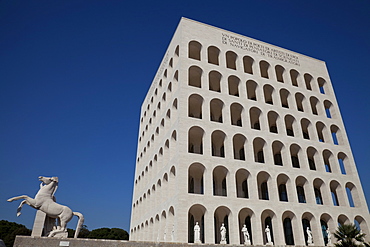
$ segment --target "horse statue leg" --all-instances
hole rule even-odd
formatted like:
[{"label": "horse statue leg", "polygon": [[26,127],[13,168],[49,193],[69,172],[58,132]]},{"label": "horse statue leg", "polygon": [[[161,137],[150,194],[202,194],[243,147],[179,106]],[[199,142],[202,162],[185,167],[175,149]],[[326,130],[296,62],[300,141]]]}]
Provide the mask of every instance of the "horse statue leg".
[{"label": "horse statue leg", "polygon": [[18,207],[17,212],[17,216],[19,216],[21,215],[21,211],[22,207],[25,203],[34,208],[37,209],[36,206],[36,200],[26,195],[21,195],[23,196],[19,196],[8,199],[7,201],[10,202],[21,199],[24,199],[20,204]]},{"label": "horse statue leg", "polygon": [[26,202],[26,200],[23,200],[20,204],[17,209],[17,216],[18,218],[21,214],[21,210],[23,206]]}]

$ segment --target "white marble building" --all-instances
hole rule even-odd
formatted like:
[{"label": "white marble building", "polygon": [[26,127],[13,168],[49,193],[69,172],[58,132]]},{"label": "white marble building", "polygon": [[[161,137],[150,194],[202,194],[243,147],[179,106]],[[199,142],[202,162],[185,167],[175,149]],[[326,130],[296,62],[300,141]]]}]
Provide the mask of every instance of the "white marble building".
[{"label": "white marble building", "polygon": [[307,245],[306,227],[311,227],[314,245],[323,246],[327,243],[325,230],[328,226],[332,233],[340,223],[355,223],[369,236],[369,212],[332,85],[325,62],[234,33],[187,19],[182,18],[142,105],[130,231],[130,241],[194,242],[193,227],[198,221],[201,228],[200,236],[202,243],[220,243],[220,227],[223,222],[227,229],[227,242],[231,244],[244,244],[241,229],[246,223],[253,245],[266,245],[265,227],[269,225],[275,245]]}]

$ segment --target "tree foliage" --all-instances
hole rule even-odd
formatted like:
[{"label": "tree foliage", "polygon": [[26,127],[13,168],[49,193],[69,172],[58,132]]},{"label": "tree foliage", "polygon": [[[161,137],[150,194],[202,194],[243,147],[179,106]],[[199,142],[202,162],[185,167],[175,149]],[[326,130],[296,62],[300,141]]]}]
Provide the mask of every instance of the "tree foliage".
[{"label": "tree foliage", "polygon": [[[128,234],[125,230],[118,228],[101,228],[90,231],[88,230],[86,225],[83,225],[77,238],[103,239],[120,240],[126,240],[130,239]],[[67,229],[68,231],[68,237],[73,238],[74,236],[75,230],[71,229]]]},{"label": "tree foliage", "polygon": [[129,235],[128,234],[125,230],[118,228],[100,228],[98,229],[92,230],[88,236],[88,238],[101,239],[124,240],[128,240],[129,239]]},{"label": "tree foliage", "polygon": [[[83,225],[80,231],[78,238],[102,239],[123,240],[129,240],[129,234],[125,230],[118,228],[101,228],[90,231],[85,224]],[[2,239],[7,247],[9,246],[13,246],[15,239],[16,235],[21,235],[30,236],[32,231],[28,229],[23,225],[14,222],[10,222],[5,220],[0,220],[0,239]],[[73,239],[75,231],[76,230],[68,228],[68,237]]]},{"label": "tree foliage", "polygon": [[21,235],[30,236],[31,234],[31,230],[27,229],[24,225],[13,222],[11,222],[4,220],[0,220],[0,237],[4,242],[6,246],[13,246],[16,235]]},{"label": "tree foliage", "polygon": [[334,235],[337,240],[337,244],[336,242],[335,245],[337,247],[361,247],[368,246],[368,243],[365,242],[365,234],[360,231],[356,226],[355,224],[344,224],[339,226],[335,232]]}]

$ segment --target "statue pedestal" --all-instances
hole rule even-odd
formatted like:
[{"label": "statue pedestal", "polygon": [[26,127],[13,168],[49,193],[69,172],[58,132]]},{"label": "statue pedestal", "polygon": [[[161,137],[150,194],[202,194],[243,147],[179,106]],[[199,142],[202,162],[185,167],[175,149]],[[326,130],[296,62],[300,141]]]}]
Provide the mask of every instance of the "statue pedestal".
[{"label": "statue pedestal", "polygon": [[273,246],[274,245],[273,242],[270,242],[266,243],[266,246]]},{"label": "statue pedestal", "polygon": [[[31,235],[32,237],[36,237],[49,236],[50,233],[54,230],[55,224],[55,219],[53,218],[48,217],[45,213],[40,210],[37,210],[33,226]],[[56,232],[53,236],[53,237],[58,238],[66,238],[68,237],[68,233],[69,232],[66,231],[62,232]]]},{"label": "statue pedestal", "polygon": [[308,246],[314,246],[314,243],[308,243]]},{"label": "statue pedestal", "polygon": [[201,240],[195,240],[194,244],[195,243],[200,244],[202,243]]},{"label": "statue pedestal", "polygon": [[43,212],[39,210],[37,210],[32,230],[31,236],[34,237],[41,237],[43,232],[44,224],[45,224],[46,214]]},{"label": "statue pedestal", "polygon": [[246,240],[244,243],[244,245],[249,246],[251,245],[251,241],[250,240]]},{"label": "statue pedestal", "polygon": [[226,240],[222,240],[221,239],[220,244],[227,244],[227,241]]}]

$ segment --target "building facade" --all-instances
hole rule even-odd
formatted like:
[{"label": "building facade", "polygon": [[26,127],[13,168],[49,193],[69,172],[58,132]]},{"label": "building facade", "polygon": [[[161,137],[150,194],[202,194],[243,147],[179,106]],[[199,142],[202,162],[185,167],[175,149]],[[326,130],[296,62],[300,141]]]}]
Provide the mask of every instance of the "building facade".
[{"label": "building facade", "polygon": [[338,224],[355,223],[364,233],[368,234],[369,212],[334,92],[325,62],[237,34],[187,19],[182,18],[142,105],[138,143],[130,232],[130,241],[194,242],[194,225],[198,222],[200,226],[200,241],[211,244],[220,242],[220,227],[223,222],[227,229],[227,244],[244,244],[242,230],[243,224],[247,226],[253,246],[267,244],[265,230],[268,225],[271,230],[272,240],[275,245],[307,245],[307,226],[312,232],[314,245],[323,246],[328,242],[326,228],[333,233]]}]

